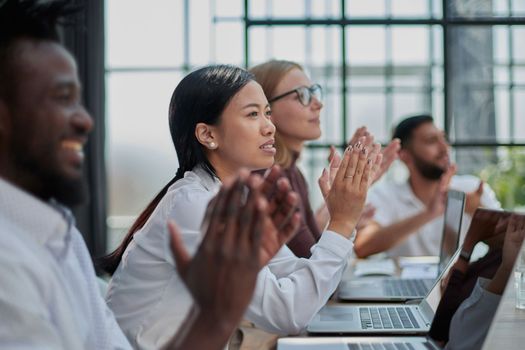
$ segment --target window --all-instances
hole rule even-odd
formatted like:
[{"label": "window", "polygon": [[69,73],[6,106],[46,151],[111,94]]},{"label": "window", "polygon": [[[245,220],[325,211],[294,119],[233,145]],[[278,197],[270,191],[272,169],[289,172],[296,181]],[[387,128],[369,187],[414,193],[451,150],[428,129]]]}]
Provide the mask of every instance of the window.
[{"label": "window", "polygon": [[[177,162],[167,126],[167,109],[172,91],[183,76],[194,68],[211,63],[229,63],[248,67],[272,58],[295,60],[305,67],[313,80],[321,84],[326,92],[326,101],[322,116],[323,137],[308,145],[301,162],[309,181],[313,203],[319,203],[320,197],[316,181],[326,163],[329,144],[343,145],[357,127],[366,124],[383,144],[389,141],[392,126],[403,117],[418,113],[432,113],[438,125],[446,131],[453,146],[453,154],[463,173],[478,173],[489,164],[505,160],[508,155],[520,158],[525,151],[525,0],[483,0],[474,2],[465,0],[244,0],[150,0],[108,0],[106,4],[107,52],[106,62],[108,143],[106,155],[108,167],[110,249],[136,216],[175,173]],[[515,191],[525,192],[525,188],[516,185]]]}]

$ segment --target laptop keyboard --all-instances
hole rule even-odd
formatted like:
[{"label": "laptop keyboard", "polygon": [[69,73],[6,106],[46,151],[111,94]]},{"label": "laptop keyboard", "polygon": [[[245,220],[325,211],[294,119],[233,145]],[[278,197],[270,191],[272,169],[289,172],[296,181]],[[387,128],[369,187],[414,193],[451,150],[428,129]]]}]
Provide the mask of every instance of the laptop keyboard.
[{"label": "laptop keyboard", "polygon": [[[348,343],[347,345],[349,350],[415,350],[413,344],[409,343],[399,343],[370,343],[368,344],[364,343],[356,344],[352,344]],[[428,349],[436,349],[427,342],[424,343],[421,343]]]},{"label": "laptop keyboard", "polygon": [[382,281],[384,290],[387,296],[424,296],[428,293],[428,288],[425,283],[423,279],[386,279]]},{"label": "laptop keyboard", "polygon": [[406,307],[360,307],[359,310],[362,329],[412,329],[420,327],[410,308]]}]

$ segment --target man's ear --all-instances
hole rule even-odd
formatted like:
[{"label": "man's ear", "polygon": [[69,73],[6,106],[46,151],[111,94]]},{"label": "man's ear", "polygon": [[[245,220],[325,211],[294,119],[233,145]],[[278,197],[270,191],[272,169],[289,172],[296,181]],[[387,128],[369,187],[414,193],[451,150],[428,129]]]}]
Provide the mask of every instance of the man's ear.
[{"label": "man's ear", "polygon": [[410,162],[412,158],[410,152],[410,151],[405,148],[401,148],[399,152],[399,159],[406,164]]},{"label": "man's ear", "polygon": [[213,150],[218,147],[218,143],[217,138],[215,135],[215,131],[214,127],[204,123],[198,123],[195,128],[195,136],[200,143],[208,149]]}]

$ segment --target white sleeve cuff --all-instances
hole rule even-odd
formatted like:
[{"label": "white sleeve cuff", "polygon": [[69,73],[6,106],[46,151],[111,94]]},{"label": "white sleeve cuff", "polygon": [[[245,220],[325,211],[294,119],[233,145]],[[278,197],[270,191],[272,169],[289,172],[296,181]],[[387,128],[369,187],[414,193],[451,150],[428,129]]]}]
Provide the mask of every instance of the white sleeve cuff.
[{"label": "white sleeve cuff", "polygon": [[318,242],[313,248],[312,253],[318,248],[323,248],[328,250],[332,252],[336,255],[342,258],[347,258],[353,248],[353,244],[352,240],[348,239],[341,235],[333,231],[327,230],[322,233],[321,237]]}]

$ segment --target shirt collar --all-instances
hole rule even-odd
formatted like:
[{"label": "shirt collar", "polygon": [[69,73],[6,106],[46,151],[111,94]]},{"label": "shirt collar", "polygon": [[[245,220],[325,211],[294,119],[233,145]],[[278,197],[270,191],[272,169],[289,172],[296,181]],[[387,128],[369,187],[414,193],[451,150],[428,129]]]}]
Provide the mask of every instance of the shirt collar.
[{"label": "shirt collar", "polygon": [[208,191],[215,193],[219,192],[220,188],[222,184],[218,177],[214,176],[213,177],[207,172],[206,172],[202,166],[197,166],[192,169],[192,171],[199,179],[201,183],[205,188]]},{"label": "shirt collar", "polygon": [[413,191],[411,186],[410,185],[409,179],[406,180],[406,181],[399,184],[400,188],[400,191],[398,192],[399,200],[405,203],[414,205],[421,208],[425,208],[426,207],[422,201],[417,197]]},{"label": "shirt collar", "polygon": [[47,203],[14,185],[0,178],[0,215],[3,215],[7,221],[9,221],[30,235],[40,244],[44,245],[53,240],[64,240],[66,236],[73,224],[73,218],[70,211],[53,200]]}]

